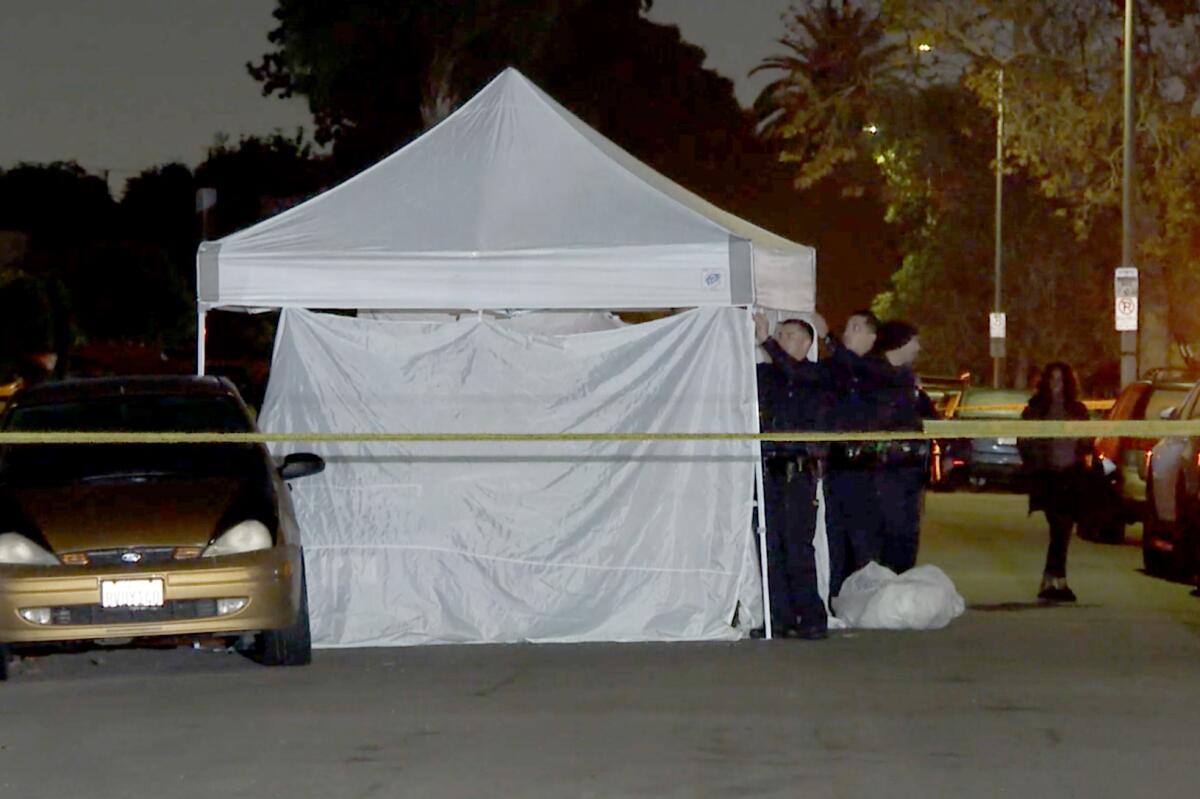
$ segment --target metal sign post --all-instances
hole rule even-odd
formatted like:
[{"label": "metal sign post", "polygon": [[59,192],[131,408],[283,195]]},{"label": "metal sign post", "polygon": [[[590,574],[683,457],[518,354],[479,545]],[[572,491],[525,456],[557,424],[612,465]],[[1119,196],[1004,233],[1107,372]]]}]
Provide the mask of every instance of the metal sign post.
[{"label": "metal sign post", "polygon": [[1006,314],[1002,312],[994,312],[989,314],[989,330],[990,354],[994,361],[993,387],[1001,388],[1001,375],[1003,361],[1006,357]]}]

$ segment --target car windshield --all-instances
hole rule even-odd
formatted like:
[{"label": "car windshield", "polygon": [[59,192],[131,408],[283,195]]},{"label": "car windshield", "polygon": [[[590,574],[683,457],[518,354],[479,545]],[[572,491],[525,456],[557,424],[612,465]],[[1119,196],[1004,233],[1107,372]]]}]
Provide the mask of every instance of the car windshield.
[{"label": "car windshield", "polygon": [[[15,444],[0,449],[0,480],[11,483],[54,483],[111,479],[192,477],[245,477],[261,472],[266,462],[261,448],[254,444],[84,444],[55,445]],[[70,431],[103,432],[254,432],[242,408],[232,398],[211,396],[135,395],[20,406],[10,412],[5,429],[10,432]]]},{"label": "car windshield", "polygon": [[1162,412],[1170,408],[1178,408],[1182,405],[1187,394],[1187,389],[1166,388],[1162,387],[1151,392],[1140,418],[1150,420],[1155,420],[1160,418]]}]

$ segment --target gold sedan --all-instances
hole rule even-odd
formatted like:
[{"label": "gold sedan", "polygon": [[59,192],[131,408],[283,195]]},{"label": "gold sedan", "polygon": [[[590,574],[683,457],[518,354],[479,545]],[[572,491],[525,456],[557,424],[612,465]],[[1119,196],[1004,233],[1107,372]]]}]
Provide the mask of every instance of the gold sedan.
[{"label": "gold sedan", "polygon": [[[13,444],[0,449],[0,679],[4,679],[13,648],[70,642],[106,644],[226,639],[269,665],[302,665],[312,660],[307,598],[299,533],[285,480],[321,472],[325,463],[316,455],[294,454],[277,466],[261,444]],[[45,384],[23,390],[12,399],[0,425],[4,431],[155,431],[254,432],[249,412],[231,383],[220,378],[192,378],[118,378]]]}]

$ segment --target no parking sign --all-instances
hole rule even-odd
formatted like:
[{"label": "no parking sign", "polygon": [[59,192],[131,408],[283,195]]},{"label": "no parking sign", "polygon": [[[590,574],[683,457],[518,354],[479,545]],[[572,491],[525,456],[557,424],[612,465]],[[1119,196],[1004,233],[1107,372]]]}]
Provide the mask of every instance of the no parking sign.
[{"label": "no parking sign", "polygon": [[1138,331],[1138,270],[1134,267],[1120,267],[1115,270],[1114,288],[1115,308],[1115,327],[1117,331]]}]

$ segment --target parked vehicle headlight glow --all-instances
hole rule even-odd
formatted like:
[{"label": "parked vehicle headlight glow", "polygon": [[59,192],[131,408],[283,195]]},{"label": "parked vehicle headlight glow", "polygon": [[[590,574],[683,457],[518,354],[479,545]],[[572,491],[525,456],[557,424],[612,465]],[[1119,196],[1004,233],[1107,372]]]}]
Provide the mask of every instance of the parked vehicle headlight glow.
[{"label": "parked vehicle headlight glow", "polygon": [[236,525],[221,535],[203,551],[203,557],[211,557],[238,554],[270,548],[273,543],[271,534],[267,527],[262,522],[255,520],[247,520]]},{"label": "parked vehicle headlight glow", "polygon": [[0,533],[0,564],[27,565],[39,565],[52,566],[61,565],[57,557],[24,536],[14,532]]}]

